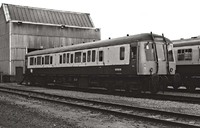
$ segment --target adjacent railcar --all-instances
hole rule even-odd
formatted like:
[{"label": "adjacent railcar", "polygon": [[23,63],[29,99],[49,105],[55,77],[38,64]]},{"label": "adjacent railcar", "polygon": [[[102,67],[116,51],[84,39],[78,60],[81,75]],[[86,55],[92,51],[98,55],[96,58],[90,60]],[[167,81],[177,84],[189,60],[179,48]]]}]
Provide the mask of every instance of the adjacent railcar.
[{"label": "adjacent railcar", "polygon": [[172,80],[175,73],[176,67],[174,57],[173,46],[170,40],[163,36],[150,33],[144,33],[146,34],[141,34],[122,37],[118,38],[87,43],[64,47],[36,51],[26,54],[27,64],[27,68],[25,76],[25,82],[33,84],[62,83],[69,83],[77,87],[83,88],[96,87],[104,87],[109,90],[113,90],[117,88],[121,89],[125,89],[127,91],[136,90],[149,91],[155,93],[161,89],[167,83]]},{"label": "adjacent railcar", "polygon": [[185,86],[189,91],[194,91],[196,87],[200,87],[200,38],[198,37],[194,37],[190,39],[184,39],[173,41],[174,45],[175,58],[176,58],[177,69],[176,71],[179,76],[180,76],[180,80],[179,84],[175,85],[175,89],[176,89],[181,86]]}]

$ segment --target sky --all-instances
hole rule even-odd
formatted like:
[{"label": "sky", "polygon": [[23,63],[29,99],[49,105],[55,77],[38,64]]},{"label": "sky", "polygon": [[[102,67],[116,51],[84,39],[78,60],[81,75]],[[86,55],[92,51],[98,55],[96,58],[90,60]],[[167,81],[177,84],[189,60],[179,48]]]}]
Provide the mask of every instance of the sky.
[{"label": "sky", "polygon": [[59,10],[71,11],[78,12],[90,13],[91,18],[96,28],[101,28],[101,39],[108,39],[109,37],[113,38],[125,36],[128,34],[131,35],[143,33],[147,33],[152,32],[158,34],[164,34],[168,38],[172,40],[183,38],[188,38],[198,36],[200,36],[200,0],[0,0],[0,4],[4,3],[11,4],[27,6]]}]

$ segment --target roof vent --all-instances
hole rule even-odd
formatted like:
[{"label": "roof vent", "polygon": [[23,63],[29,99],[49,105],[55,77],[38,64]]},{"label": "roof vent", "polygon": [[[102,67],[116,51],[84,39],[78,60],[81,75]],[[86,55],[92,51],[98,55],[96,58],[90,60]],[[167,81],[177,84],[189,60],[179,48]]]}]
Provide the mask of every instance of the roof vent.
[{"label": "roof vent", "polygon": [[61,25],[61,29],[65,28],[66,26],[65,25]]},{"label": "roof vent", "polygon": [[17,24],[20,25],[23,23],[20,21],[18,21]]}]

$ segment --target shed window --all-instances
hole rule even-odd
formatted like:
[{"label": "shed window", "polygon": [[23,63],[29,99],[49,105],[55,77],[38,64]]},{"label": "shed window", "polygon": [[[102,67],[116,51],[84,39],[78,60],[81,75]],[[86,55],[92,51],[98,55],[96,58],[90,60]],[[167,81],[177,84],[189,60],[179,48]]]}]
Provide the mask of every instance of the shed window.
[{"label": "shed window", "polygon": [[103,51],[99,51],[99,62],[102,62],[103,60]]},{"label": "shed window", "polygon": [[120,60],[124,60],[125,58],[125,47],[120,47]]},{"label": "shed window", "polygon": [[41,65],[41,56],[40,56],[38,57],[37,58],[37,65]]},{"label": "shed window", "polygon": [[71,59],[71,63],[73,63],[73,54],[71,54],[71,58],[69,59]]},{"label": "shed window", "polygon": [[92,62],[95,62],[96,55],[96,51],[94,50],[92,50]]},{"label": "shed window", "polygon": [[49,59],[50,57],[49,56],[45,56],[45,63],[46,65],[49,64]]},{"label": "shed window", "polygon": [[67,58],[66,59],[68,64],[70,61],[70,53],[67,53]]},{"label": "shed window", "polygon": [[75,52],[75,63],[80,63],[81,61],[81,52]]},{"label": "shed window", "polygon": [[34,65],[34,57],[31,57],[30,60],[30,65]]},{"label": "shed window", "polygon": [[82,61],[85,62],[86,62],[86,53],[84,52],[82,57]]},{"label": "shed window", "polygon": [[90,62],[91,60],[91,51],[88,51],[87,54],[87,62]]}]

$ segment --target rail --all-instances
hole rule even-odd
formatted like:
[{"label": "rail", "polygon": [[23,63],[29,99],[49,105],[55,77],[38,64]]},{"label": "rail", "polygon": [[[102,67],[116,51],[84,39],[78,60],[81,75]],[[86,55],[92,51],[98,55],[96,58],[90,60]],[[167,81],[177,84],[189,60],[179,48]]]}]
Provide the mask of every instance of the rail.
[{"label": "rail", "polygon": [[23,96],[28,98],[32,98],[36,99],[43,100],[59,104],[74,106],[102,112],[120,116],[123,116],[129,118],[136,118],[142,120],[153,122],[160,124],[163,124],[169,126],[187,127],[194,128],[200,128],[200,116],[180,113],[171,112],[145,108],[131,106],[113,103],[91,100],[83,99],[68,97],[60,95],[57,95],[34,91],[17,89],[2,87],[0,87],[0,92],[11,93],[17,95]]}]

